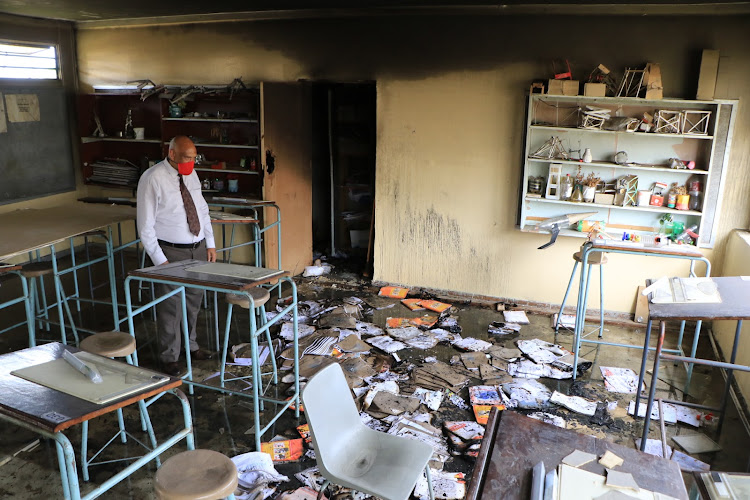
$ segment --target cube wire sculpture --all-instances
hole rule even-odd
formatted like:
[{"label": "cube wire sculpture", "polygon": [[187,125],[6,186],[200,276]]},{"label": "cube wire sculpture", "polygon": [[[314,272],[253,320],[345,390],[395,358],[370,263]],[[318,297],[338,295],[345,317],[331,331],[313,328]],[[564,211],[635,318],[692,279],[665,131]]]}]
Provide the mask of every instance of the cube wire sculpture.
[{"label": "cube wire sculpture", "polygon": [[711,111],[695,110],[684,110],[682,113],[682,133],[688,135],[707,135],[708,133]]},{"label": "cube wire sculpture", "polygon": [[662,110],[658,110],[655,115],[655,126],[654,133],[671,134],[678,134],[682,133],[683,115],[683,111]]}]

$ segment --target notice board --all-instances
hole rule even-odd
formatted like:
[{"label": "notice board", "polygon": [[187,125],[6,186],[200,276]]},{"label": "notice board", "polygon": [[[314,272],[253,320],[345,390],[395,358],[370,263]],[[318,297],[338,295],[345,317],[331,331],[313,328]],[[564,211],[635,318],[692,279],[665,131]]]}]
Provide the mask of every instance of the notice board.
[{"label": "notice board", "polygon": [[8,203],[75,190],[75,177],[68,119],[68,108],[64,89],[60,87],[0,87],[0,152],[0,204]]}]

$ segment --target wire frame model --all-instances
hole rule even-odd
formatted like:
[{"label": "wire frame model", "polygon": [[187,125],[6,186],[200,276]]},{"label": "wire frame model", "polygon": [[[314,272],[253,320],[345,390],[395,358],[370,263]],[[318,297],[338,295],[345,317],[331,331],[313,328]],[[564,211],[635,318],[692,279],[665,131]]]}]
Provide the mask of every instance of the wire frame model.
[{"label": "wire frame model", "polygon": [[671,134],[678,134],[682,133],[683,115],[683,111],[658,110],[655,115],[655,126],[654,133]]},{"label": "wire frame model", "polygon": [[707,135],[708,133],[711,111],[695,110],[684,110],[682,113],[682,133],[688,135]]},{"label": "wire frame model", "polygon": [[620,83],[617,95],[617,97],[639,97],[641,92],[645,73],[645,69],[635,69],[627,68]]}]

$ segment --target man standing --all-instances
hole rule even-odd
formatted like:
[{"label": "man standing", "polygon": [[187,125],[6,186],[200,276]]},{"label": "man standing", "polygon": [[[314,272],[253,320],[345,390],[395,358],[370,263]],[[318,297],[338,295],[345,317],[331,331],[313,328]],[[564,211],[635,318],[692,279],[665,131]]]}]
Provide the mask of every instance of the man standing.
[{"label": "man standing", "polygon": [[[167,158],[147,170],[140,178],[137,191],[137,227],[144,247],[154,265],[193,259],[216,262],[216,253],[214,238],[207,204],[202,195],[200,181],[193,169],[197,152],[194,143],[186,136],[177,136],[171,140]],[[178,375],[180,371],[178,360],[182,347],[182,311],[180,297],[178,293],[157,305],[157,321],[160,356],[163,371],[170,375]],[[210,355],[199,348],[196,339],[196,324],[203,293],[201,289],[185,288],[187,307],[191,357],[198,360],[209,359]],[[156,284],[156,293],[159,297],[174,289],[172,285]]]}]

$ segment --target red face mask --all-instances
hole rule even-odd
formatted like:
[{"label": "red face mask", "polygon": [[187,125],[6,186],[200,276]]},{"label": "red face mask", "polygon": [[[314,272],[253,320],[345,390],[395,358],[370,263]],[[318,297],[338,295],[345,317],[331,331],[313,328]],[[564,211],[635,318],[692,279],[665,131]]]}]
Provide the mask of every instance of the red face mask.
[{"label": "red face mask", "polygon": [[191,162],[179,163],[177,165],[179,174],[184,175],[189,175],[193,172],[194,166],[195,161],[189,161]]}]

